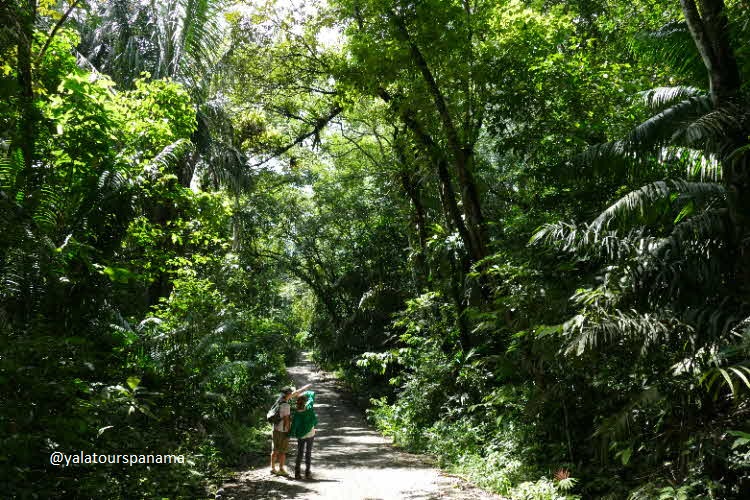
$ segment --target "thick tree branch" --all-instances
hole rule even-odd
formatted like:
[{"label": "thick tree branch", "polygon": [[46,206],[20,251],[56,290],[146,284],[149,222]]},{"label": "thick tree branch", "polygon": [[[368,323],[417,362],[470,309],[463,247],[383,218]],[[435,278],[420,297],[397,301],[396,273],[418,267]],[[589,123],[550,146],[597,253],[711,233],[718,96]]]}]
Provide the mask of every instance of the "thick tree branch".
[{"label": "thick tree branch", "polygon": [[314,122],[313,128],[309,132],[299,135],[290,143],[276,149],[265,159],[253,165],[253,167],[257,167],[266,163],[272,159],[281,155],[293,148],[293,147],[302,143],[310,137],[319,137],[320,132],[337,116],[343,111],[342,107],[336,104],[326,116],[318,118]]},{"label": "thick tree branch", "polygon": [[447,106],[445,98],[437,83],[427,62],[418,46],[411,37],[405,24],[402,18],[391,10],[391,17],[402,40],[408,44],[413,59],[416,65],[419,69],[426,83],[434,103],[444,127],[449,144],[456,155],[460,155],[463,149],[459,137],[458,133]]},{"label": "thick tree branch", "polygon": [[447,106],[445,98],[436,81],[421,51],[409,33],[403,18],[391,10],[390,17],[397,29],[398,35],[409,47],[413,59],[423,76],[441,120],[448,144],[453,154],[458,181],[461,191],[461,196],[463,203],[463,210],[469,222],[467,226],[471,240],[472,257],[476,260],[480,260],[486,256],[487,252],[485,243],[486,233],[479,195],[475,180],[471,169],[473,152],[473,144],[462,143]]},{"label": "thick tree branch", "polygon": [[[469,255],[474,262],[480,260],[486,255],[480,236],[477,232],[482,230],[476,226],[471,228],[465,223],[457,204],[455,191],[447,163],[436,142],[422,127],[415,117],[412,111],[407,109],[401,109],[400,114],[401,120],[412,133],[418,142],[424,149],[435,165],[442,189],[441,194],[446,220],[452,230],[457,230]],[[467,195],[466,170],[458,167],[459,180],[465,193],[464,208],[471,206],[471,196]],[[382,87],[377,90],[377,95],[387,103],[393,104],[393,97]],[[468,219],[474,223],[478,219],[470,213]]]},{"label": "thick tree branch", "polygon": [[462,217],[457,204],[455,192],[451,178],[445,159],[437,151],[437,146],[432,138],[422,128],[413,116],[407,112],[402,113],[402,119],[407,127],[412,132],[434,162],[442,188],[442,196],[446,218],[458,232],[469,254],[475,259],[478,257],[478,250],[472,237]]},{"label": "thick tree branch", "polygon": [[711,45],[706,32],[704,24],[694,0],[680,0],[688,28],[704,63],[708,71],[711,72],[714,66],[714,57],[712,52]]}]

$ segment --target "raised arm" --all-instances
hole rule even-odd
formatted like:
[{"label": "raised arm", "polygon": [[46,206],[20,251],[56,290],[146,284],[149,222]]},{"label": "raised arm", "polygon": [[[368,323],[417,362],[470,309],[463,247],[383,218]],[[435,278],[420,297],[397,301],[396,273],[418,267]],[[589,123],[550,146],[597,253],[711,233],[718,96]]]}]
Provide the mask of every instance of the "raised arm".
[{"label": "raised arm", "polygon": [[306,384],[306,385],[298,389],[291,394],[290,398],[299,396],[301,394],[312,386],[312,384]]}]

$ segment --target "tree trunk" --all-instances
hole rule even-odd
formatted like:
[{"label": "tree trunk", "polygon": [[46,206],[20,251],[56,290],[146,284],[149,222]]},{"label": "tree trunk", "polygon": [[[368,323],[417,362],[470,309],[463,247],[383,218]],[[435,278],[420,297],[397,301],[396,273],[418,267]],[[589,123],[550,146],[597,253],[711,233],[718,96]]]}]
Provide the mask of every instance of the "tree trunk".
[{"label": "tree trunk", "polygon": [[[426,277],[428,273],[426,262],[426,233],[424,207],[422,203],[420,190],[416,180],[407,170],[403,170],[400,175],[403,188],[409,199],[413,208],[411,219],[417,238],[416,244],[411,244],[414,257],[414,264],[412,268],[414,272],[413,277],[416,288],[420,292],[425,289]],[[406,166],[401,157],[402,166]],[[410,242],[414,239],[410,237]]]},{"label": "tree trunk", "polygon": [[402,114],[402,120],[411,131],[428,156],[434,162],[441,188],[441,193],[446,219],[450,221],[454,227],[450,230],[457,230],[468,253],[472,262],[476,260],[478,252],[474,245],[475,240],[467,228],[458,206],[451,176],[447,166],[447,162],[438,148],[434,140],[423,130],[419,124],[409,112],[405,110]]},{"label": "tree trunk", "polygon": [[699,0],[700,12],[694,0],[681,0],[682,9],[689,30],[706,68],[710,85],[710,95],[714,109],[731,115],[742,122],[738,128],[727,132],[727,136],[717,152],[722,165],[724,182],[728,190],[729,223],[733,230],[731,245],[735,250],[737,277],[737,286],[746,290],[750,281],[750,251],[746,248],[745,237],[750,230],[750,153],[742,149],[747,147],[750,133],[750,125],[744,115],[748,102],[742,102],[741,92],[742,81],[735,55],[730,43],[728,26],[729,26],[724,0]]},{"label": "tree trunk", "polygon": [[460,272],[457,268],[455,259],[452,254],[449,256],[450,262],[450,277],[451,293],[456,309],[457,318],[456,318],[459,331],[459,339],[462,351],[466,353],[473,347],[473,342],[471,337],[470,330],[465,313],[466,307],[461,293],[464,273]]},{"label": "tree trunk", "polygon": [[458,178],[462,191],[461,197],[463,202],[464,212],[469,222],[467,225],[472,239],[475,252],[473,256],[474,260],[478,261],[487,256],[486,241],[487,241],[486,230],[486,226],[481,208],[478,190],[472,171],[471,166],[473,162],[473,151],[469,148],[465,148],[457,153],[456,168]]},{"label": "tree trunk", "polygon": [[700,0],[701,12],[699,12],[694,0],[681,0],[682,9],[691,35],[701,56],[708,73],[712,101],[715,108],[725,106],[739,94],[741,80],[736,59],[729,41],[728,22],[724,0]]},{"label": "tree trunk", "polygon": [[[446,156],[452,156],[461,192],[463,211],[466,218],[467,235],[471,242],[468,247],[471,251],[471,257],[474,262],[478,261],[487,256],[486,245],[486,227],[481,208],[478,189],[472,171],[472,164],[473,150],[469,145],[462,141],[448,108],[445,97],[436,80],[421,50],[412,38],[403,19],[392,11],[391,19],[396,26],[399,37],[408,45],[415,64],[420,71],[427,86],[444,131],[451,154]],[[466,136],[474,136],[470,131],[464,131]]]}]

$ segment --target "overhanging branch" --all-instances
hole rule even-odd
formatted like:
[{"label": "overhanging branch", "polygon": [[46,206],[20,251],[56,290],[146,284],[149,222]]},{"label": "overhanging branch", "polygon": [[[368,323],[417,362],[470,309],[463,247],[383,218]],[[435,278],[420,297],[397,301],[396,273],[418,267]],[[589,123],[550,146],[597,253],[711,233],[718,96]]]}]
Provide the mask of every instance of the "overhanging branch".
[{"label": "overhanging branch", "polygon": [[323,129],[337,116],[344,110],[340,105],[335,105],[328,114],[315,120],[312,130],[303,134],[299,135],[290,143],[276,149],[265,159],[251,166],[256,167],[260,166],[292,149],[294,147],[302,143],[310,137],[314,137],[318,138]]}]

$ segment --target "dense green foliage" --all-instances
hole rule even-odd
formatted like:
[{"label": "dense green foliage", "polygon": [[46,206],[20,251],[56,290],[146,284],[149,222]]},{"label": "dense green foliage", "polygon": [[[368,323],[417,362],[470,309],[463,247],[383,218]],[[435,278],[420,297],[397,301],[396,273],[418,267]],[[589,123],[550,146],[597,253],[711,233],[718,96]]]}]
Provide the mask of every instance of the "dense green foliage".
[{"label": "dense green foliage", "polygon": [[[188,83],[151,76],[117,82],[76,62],[80,36],[66,26],[48,37],[46,24],[61,19],[49,5],[40,4],[36,21],[28,27],[33,39],[4,27],[3,63],[2,156],[0,160],[0,301],[0,381],[2,392],[0,475],[5,495],[24,497],[204,497],[206,481],[222,477],[222,467],[238,463],[248,452],[264,450],[253,427],[261,420],[268,395],[284,381],[284,361],[293,354],[295,321],[285,305],[290,294],[280,273],[270,273],[246,256],[233,250],[231,198],[220,189],[209,191],[192,190],[179,181],[189,162],[196,162],[197,111]],[[49,465],[50,452],[114,454],[183,454],[187,462],[174,466],[90,466],[55,468]],[[30,99],[25,102],[19,84],[24,67],[18,53],[28,41],[34,56]],[[25,3],[2,15],[23,22]],[[24,120],[33,120],[30,135]]]},{"label": "dense green foliage", "polygon": [[[750,6],[746,0],[419,0],[331,0],[324,6],[294,2],[226,4],[209,0],[51,2],[3,2],[0,41],[0,278],[1,478],[17,496],[76,493],[82,496],[194,496],[244,453],[264,451],[256,432],[269,390],[281,383],[284,367],[303,344],[354,388],[375,424],[401,445],[437,455],[443,465],[511,498],[746,498],[750,493],[750,249]],[[49,468],[46,457],[53,450],[183,453],[191,460],[184,467],[69,470]]]}]

